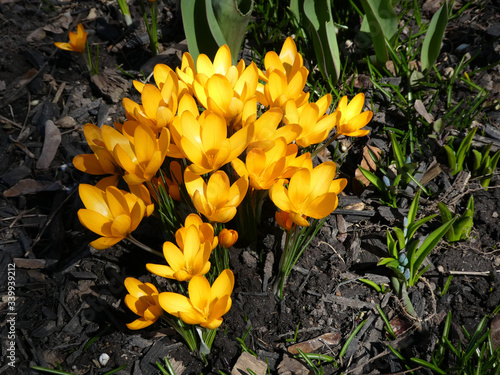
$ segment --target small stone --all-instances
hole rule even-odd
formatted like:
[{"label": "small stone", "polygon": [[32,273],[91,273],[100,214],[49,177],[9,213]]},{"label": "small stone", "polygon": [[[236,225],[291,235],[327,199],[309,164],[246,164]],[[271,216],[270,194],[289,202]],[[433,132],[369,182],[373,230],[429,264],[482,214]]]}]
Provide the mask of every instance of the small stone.
[{"label": "small stone", "polygon": [[106,353],[102,353],[99,357],[99,363],[104,367],[106,366],[109,361],[110,358],[108,354]]}]

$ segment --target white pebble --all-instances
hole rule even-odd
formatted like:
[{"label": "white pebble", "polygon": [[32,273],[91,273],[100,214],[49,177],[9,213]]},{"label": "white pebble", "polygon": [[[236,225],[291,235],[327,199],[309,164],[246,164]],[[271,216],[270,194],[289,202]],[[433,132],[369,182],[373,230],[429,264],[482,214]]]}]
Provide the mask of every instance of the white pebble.
[{"label": "white pebble", "polygon": [[104,353],[102,353],[99,358],[99,362],[102,366],[106,366],[110,358],[108,354]]}]

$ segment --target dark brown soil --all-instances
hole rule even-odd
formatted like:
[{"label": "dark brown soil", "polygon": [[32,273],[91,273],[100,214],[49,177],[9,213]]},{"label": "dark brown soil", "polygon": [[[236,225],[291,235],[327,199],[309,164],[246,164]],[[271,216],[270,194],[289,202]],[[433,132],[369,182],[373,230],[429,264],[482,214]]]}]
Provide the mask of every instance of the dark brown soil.
[{"label": "dark brown soil", "polygon": [[[131,86],[132,78],[117,71],[116,66],[134,75],[149,74],[154,64],[146,46],[139,41],[144,34],[138,25],[125,30],[115,3],[90,1],[68,2],[6,0],[0,3],[0,192],[0,258],[1,374],[35,374],[30,366],[57,367],[75,374],[100,374],[122,365],[128,365],[119,374],[158,374],[155,363],[167,356],[178,367],[177,374],[230,373],[243,350],[237,339],[246,336],[245,345],[267,364],[270,373],[297,373],[285,365],[292,339],[303,342],[330,332],[339,339],[313,350],[336,358],[336,365],[323,363],[324,374],[355,374],[398,373],[406,368],[388,349],[386,332],[375,305],[380,305],[389,319],[404,326],[393,344],[406,358],[419,357],[428,360],[438,340],[446,313],[453,311],[452,340],[462,339],[461,325],[470,331],[500,303],[500,178],[495,175],[487,191],[471,179],[454,201],[456,212],[462,213],[470,195],[475,197],[474,227],[469,240],[452,244],[442,241],[429,258],[430,269],[410,294],[421,317],[422,330],[416,330],[392,292],[378,293],[358,280],[362,277],[389,284],[388,272],[376,264],[385,253],[386,229],[401,225],[408,208],[408,199],[399,200],[400,210],[383,207],[372,189],[361,193],[350,184],[340,202],[339,209],[331,215],[288,279],[284,300],[275,299],[264,273],[265,265],[277,268],[282,232],[274,223],[272,209],[265,210],[258,243],[231,249],[231,267],[236,277],[232,307],[218,333],[206,363],[194,356],[172,329],[157,324],[141,331],[129,331],[124,324],[136,318],[122,302],[126,292],[122,281],[129,276],[150,280],[144,265],[152,258],[126,241],[105,251],[93,251],[88,244],[95,237],[80,225],[76,212],[81,206],[77,192],[78,184],[94,180],[71,166],[73,156],[88,152],[81,129],[86,122],[102,125],[125,115],[120,102],[124,96],[140,100]],[[487,67],[499,60],[500,11],[497,2],[475,3],[449,25],[438,65],[440,70],[456,65],[465,52],[480,54],[467,70],[483,69],[474,81],[490,93],[478,125],[500,130],[499,93],[499,66]],[[340,171],[351,181],[365,144],[388,148],[383,126],[401,127],[399,113],[385,104],[370,86],[365,91],[380,109],[372,123],[371,136],[356,140]],[[83,22],[91,43],[99,43],[104,92],[89,81],[82,56],[55,49],[53,41],[66,41],[68,28],[74,31],[78,22]],[[427,185],[436,195],[423,201],[421,214],[437,214],[436,205],[455,180],[447,170],[445,155],[434,140],[430,140],[420,164],[429,166],[434,155],[443,171]],[[173,47],[173,52],[153,61],[177,65],[184,46],[178,45],[184,38],[178,9],[168,0],[162,5],[163,50]],[[42,150],[46,120],[54,120],[63,138],[49,168],[36,168]],[[161,237],[154,238],[154,223],[146,220],[137,231],[137,237],[155,248],[161,247]],[[368,321],[352,342],[342,360],[337,356],[349,336],[362,320]],[[15,318],[15,365],[10,366],[9,351],[11,317]],[[15,263],[15,304],[9,304],[9,266]],[[442,116],[445,98],[440,98],[432,114]],[[441,224],[438,217],[421,231],[424,235]],[[446,294],[440,293],[450,275],[457,270]],[[106,366],[99,364],[98,357],[104,352],[111,357]],[[348,209],[353,202],[363,207],[359,213]],[[416,373],[429,373],[408,361]],[[62,18],[67,11],[71,16],[65,27]],[[112,72],[118,74],[120,80],[108,80]],[[140,20],[136,8],[132,8],[135,19]],[[267,257],[273,252],[275,263]],[[463,96],[471,95],[464,89]]]}]

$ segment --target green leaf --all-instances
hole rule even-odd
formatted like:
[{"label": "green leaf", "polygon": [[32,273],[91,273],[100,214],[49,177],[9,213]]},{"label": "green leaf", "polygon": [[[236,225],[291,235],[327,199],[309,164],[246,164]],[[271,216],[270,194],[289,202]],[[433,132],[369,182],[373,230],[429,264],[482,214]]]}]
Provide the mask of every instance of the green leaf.
[{"label": "green leaf", "polygon": [[[419,189],[416,193],[412,203],[409,210],[407,218],[408,218],[408,222],[407,227],[408,227],[412,226],[415,220],[418,208],[421,191]],[[407,237],[411,239],[411,236]]]},{"label": "green leaf", "polygon": [[440,210],[442,222],[445,223],[451,220],[452,219],[452,215],[450,211],[446,205],[444,203],[440,202],[438,204],[439,211]]},{"label": "green leaf", "polygon": [[396,267],[396,269],[399,265],[399,261],[397,259],[386,257],[380,259],[377,265],[381,266]]},{"label": "green leaf", "polygon": [[435,365],[422,359],[413,357],[414,358],[411,358],[412,361],[422,366],[430,369],[435,372],[439,374],[443,374],[443,375],[447,374],[446,372]]},{"label": "green leaf", "polygon": [[225,44],[229,46],[231,53],[233,65],[237,65],[238,57],[250,18],[253,7],[253,0],[206,0],[206,6],[208,23],[216,41],[219,47]]},{"label": "green leaf", "polygon": [[448,164],[453,174],[453,171],[455,171],[457,167],[457,161],[455,152],[447,145],[443,145],[444,149],[446,152],[448,160]]},{"label": "green leaf", "polygon": [[338,46],[335,27],[333,20],[330,0],[305,0],[303,4],[304,9],[304,13],[312,28],[312,34],[314,47],[318,66],[324,78],[330,78],[335,84],[340,76],[341,67],[339,47]]},{"label": "green leaf", "polygon": [[181,5],[181,9],[184,28],[189,50],[195,62],[199,54],[203,53],[213,58],[220,46],[227,44],[231,50],[232,62],[236,65],[237,59],[250,17],[253,6],[253,0],[182,0]]},{"label": "green leaf", "polygon": [[436,61],[440,51],[442,41],[448,20],[448,5],[446,0],[443,5],[434,15],[431,21],[422,45],[421,60],[422,71],[426,72],[433,66]]},{"label": "green leaf", "polygon": [[[416,271],[418,270],[425,259],[449,229],[454,223],[456,219],[453,219],[448,222],[444,224],[430,234],[425,240],[416,252],[417,259],[415,260],[413,269]],[[412,278],[409,283],[410,286],[412,286],[416,280]]]},{"label": "green leaf", "polygon": [[211,31],[207,18],[206,2],[203,0],[181,0],[181,8],[184,30],[188,44],[189,52],[196,63],[199,54],[202,53],[212,57],[216,54],[218,47],[217,42]]},{"label": "green leaf", "polygon": [[407,238],[412,238],[414,234],[422,225],[431,220],[438,215],[434,214],[423,218],[418,221],[410,226],[408,228]]},{"label": "green leaf", "polygon": [[481,169],[482,163],[482,159],[483,161],[482,154],[477,150],[472,150],[474,159],[473,162],[473,172],[481,173],[482,167]]},{"label": "green leaf", "polygon": [[391,145],[392,147],[397,169],[399,170],[403,168],[405,164],[405,159],[402,152],[400,145],[394,134],[395,133],[389,133],[391,140]]},{"label": "green leaf", "polygon": [[466,156],[470,148],[472,141],[473,138],[478,128],[476,127],[467,134],[467,135],[461,143],[459,148],[457,152],[456,161],[456,167],[454,171],[452,171],[452,175],[454,175],[463,170],[463,164]]},{"label": "green leaf", "polygon": [[393,228],[399,243],[399,248],[402,249],[405,247],[406,242],[403,230],[397,227]]},{"label": "green leaf", "polygon": [[376,175],[360,166],[358,167],[362,173],[380,192],[384,192],[386,189],[386,187],[382,180],[376,176]]},{"label": "green leaf", "polygon": [[386,40],[391,44],[397,34],[398,21],[390,0],[361,0],[361,3],[365,12],[370,31],[370,33],[378,62],[378,63],[383,64],[388,60],[388,53],[386,44]]}]

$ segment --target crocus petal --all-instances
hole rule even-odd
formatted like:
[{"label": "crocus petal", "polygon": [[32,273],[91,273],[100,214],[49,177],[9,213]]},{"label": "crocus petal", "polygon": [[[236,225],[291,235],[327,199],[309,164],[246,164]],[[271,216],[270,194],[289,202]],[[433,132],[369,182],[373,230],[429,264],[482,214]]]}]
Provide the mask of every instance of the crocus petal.
[{"label": "crocus petal", "polygon": [[189,296],[192,305],[202,311],[209,306],[210,301],[211,297],[211,290],[210,285],[208,281],[205,277],[201,276],[194,276],[190,281],[188,286]]},{"label": "crocus petal", "polygon": [[96,240],[91,242],[89,245],[98,250],[103,250],[108,248],[116,244],[121,241],[124,238],[122,237],[117,238],[113,237],[101,237]]},{"label": "crocus petal", "polygon": [[145,318],[141,317],[130,323],[128,323],[126,324],[129,329],[132,330],[139,330],[147,327],[153,324],[156,321],[146,320]]},{"label": "crocus petal", "polygon": [[179,316],[179,312],[188,312],[193,310],[193,306],[188,298],[182,295],[176,293],[170,292],[164,292],[159,295],[158,300],[161,307],[167,312],[175,316]]}]

